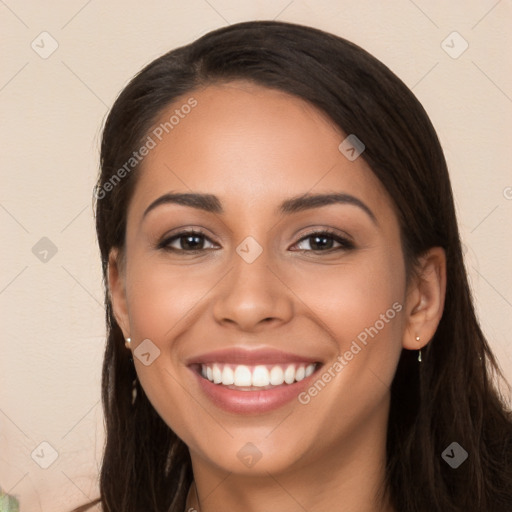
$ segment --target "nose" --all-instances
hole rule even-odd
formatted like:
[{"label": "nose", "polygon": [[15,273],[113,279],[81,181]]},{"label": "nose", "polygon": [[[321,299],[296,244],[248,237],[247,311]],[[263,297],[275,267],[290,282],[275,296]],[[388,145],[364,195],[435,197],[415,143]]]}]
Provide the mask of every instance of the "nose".
[{"label": "nose", "polygon": [[289,322],[293,314],[293,294],[278,270],[267,255],[269,251],[265,249],[255,261],[249,263],[235,252],[231,262],[231,269],[217,288],[217,293],[213,309],[213,313],[217,322],[237,327],[241,330],[248,331],[258,331],[266,325],[273,325],[277,326]]}]

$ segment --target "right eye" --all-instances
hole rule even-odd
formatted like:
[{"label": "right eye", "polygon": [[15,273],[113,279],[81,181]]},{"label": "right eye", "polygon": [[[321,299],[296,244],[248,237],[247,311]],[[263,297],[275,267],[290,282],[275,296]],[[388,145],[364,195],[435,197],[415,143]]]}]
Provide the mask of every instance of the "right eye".
[{"label": "right eye", "polygon": [[178,233],[161,241],[158,245],[158,248],[167,251],[194,254],[205,251],[204,244],[206,240],[213,244],[202,231],[196,230],[186,230]]}]

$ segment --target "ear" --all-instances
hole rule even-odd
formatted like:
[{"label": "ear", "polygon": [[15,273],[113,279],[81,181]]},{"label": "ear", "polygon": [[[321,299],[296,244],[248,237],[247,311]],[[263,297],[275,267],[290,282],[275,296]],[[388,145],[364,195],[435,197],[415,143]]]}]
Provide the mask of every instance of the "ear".
[{"label": "ear", "polygon": [[433,337],[443,314],[446,289],[446,257],[444,249],[440,247],[434,247],[421,256],[415,273],[412,277],[408,289],[406,303],[406,328],[403,335],[403,347],[410,350],[418,350],[425,346]]},{"label": "ear", "polygon": [[125,273],[123,261],[118,249],[114,248],[109,252],[108,273],[108,288],[114,316],[123,333],[125,339],[130,336],[129,319],[126,296]]}]

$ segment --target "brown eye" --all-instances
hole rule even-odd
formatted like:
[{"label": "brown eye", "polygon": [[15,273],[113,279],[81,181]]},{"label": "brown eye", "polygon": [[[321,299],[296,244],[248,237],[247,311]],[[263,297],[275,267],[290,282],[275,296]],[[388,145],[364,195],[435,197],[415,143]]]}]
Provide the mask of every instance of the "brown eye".
[{"label": "brown eye", "polygon": [[205,245],[206,241],[214,245],[206,236],[205,234],[200,231],[188,230],[190,231],[183,231],[165,239],[159,243],[158,248],[170,251],[179,252],[187,252],[191,253],[206,250]]},{"label": "brown eye", "polygon": [[[331,252],[339,250],[346,250],[354,248],[354,244],[347,239],[333,232],[323,230],[325,231],[319,231],[313,232],[301,238],[296,245],[303,243],[304,241],[308,241],[310,248],[308,249],[300,248],[297,250],[320,252]],[[338,247],[334,245],[338,243]]]}]

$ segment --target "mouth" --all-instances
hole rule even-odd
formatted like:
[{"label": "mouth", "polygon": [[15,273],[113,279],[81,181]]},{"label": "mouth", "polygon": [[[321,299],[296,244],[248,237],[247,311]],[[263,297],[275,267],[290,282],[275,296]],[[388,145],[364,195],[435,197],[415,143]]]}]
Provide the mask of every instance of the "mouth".
[{"label": "mouth", "polygon": [[203,378],[214,384],[222,386],[232,390],[243,391],[258,391],[269,390],[284,385],[292,385],[303,380],[312,375],[322,363],[317,362],[315,363],[263,364],[255,365],[248,365],[219,363],[197,364],[191,365],[192,369]]},{"label": "mouth", "polygon": [[240,364],[220,362],[194,363],[189,365],[203,395],[214,405],[227,412],[239,415],[258,415],[275,410],[297,400],[301,392],[312,384],[323,364],[320,362],[296,362],[265,364]]}]

